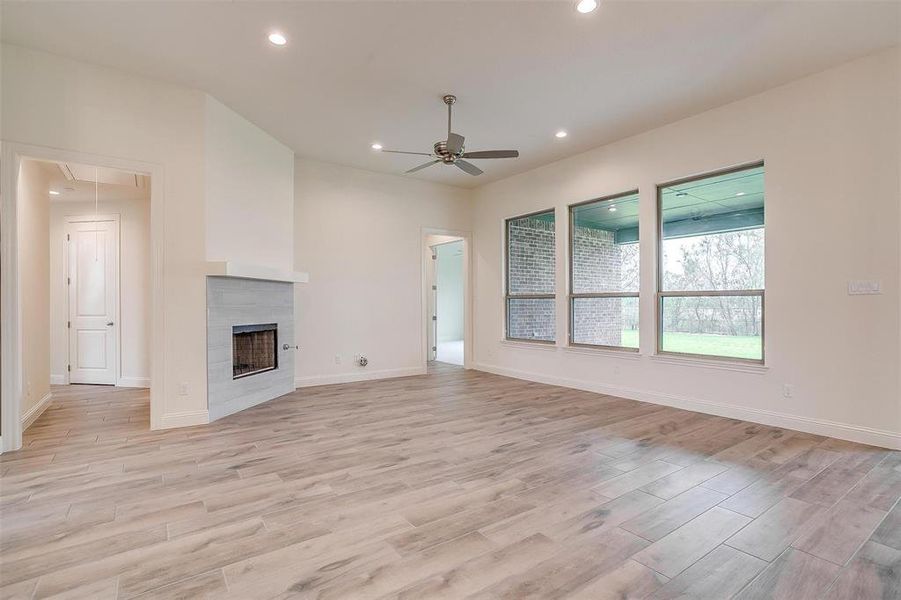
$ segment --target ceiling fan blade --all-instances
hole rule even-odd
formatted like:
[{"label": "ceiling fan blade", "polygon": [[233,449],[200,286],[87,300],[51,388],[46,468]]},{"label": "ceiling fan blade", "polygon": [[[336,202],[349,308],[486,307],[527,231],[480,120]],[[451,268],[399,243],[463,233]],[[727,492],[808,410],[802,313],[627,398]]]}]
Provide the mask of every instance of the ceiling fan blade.
[{"label": "ceiling fan blade", "polygon": [[430,161],[413,168],[405,172],[405,174],[409,174],[421,170],[441,161],[437,159],[436,160]]},{"label": "ceiling fan blade", "polygon": [[471,175],[475,176],[479,175],[483,173],[483,171],[473,164],[463,160],[456,160],[453,164],[465,172]]},{"label": "ceiling fan blade", "polygon": [[476,159],[512,158],[515,158],[519,156],[519,152],[516,150],[492,150],[490,151],[485,151],[467,152],[461,155],[465,158]]},{"label": "ceiling fan blade", "polygon": [[463,148],[464,142],[465,137],[455,133],[449,133],[447,141],[447,151],[452,154],[457,154],[461,152]]},{"label": "ceiling fan blade", "polygon": [[404,151],[390,150],[383,149],[379,152],[388,153],[395,153],[412,155],[433,156],[433,155],[429,153],[415,152]]}]

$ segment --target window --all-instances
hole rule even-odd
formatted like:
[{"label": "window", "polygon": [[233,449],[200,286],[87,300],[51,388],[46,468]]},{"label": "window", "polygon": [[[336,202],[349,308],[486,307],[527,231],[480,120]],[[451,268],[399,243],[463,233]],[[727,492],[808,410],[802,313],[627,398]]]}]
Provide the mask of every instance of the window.
[{"label": "window", "polygon": [[627,193],[570,206],[570,234],[569,238],[570,276],[570,344],[638,350],[639,256],[638,191]]},{"label": "window", "polygon": [[555,339],[555,213],[551,210],[506,220],[506,338],[514,340],[525,340],[552,343]]},{"label": "window", "polygon": [[698,355],[763,362],[764,300],[764,170],[763,163],[664,185],[658,188],[660,235],[658,277],[658,352]]}]

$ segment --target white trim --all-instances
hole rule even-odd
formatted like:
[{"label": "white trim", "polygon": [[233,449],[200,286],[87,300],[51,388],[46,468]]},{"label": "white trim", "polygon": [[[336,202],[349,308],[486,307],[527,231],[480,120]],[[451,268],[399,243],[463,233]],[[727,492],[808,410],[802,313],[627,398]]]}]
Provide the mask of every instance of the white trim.
[{"label": "white trim", "polygon": [[414,376],[423,375],[427,373],[427,367],[421,367],[402,368],[354,373],[348,373],[332,375],[323,375],[296,377],[294,382],[295,388],[299,388],[374,380]]},{"label": "white trim", "polygon": [[18,271],[17,222],[17,182],[21,159],[32,159],[56,162],[72,162],[124,170],[150,176],[152,182],[150,208],[151,273],[150,277],[151,299],[151,397],[150,401],[151,429],[162,428],[162,416],[165,406],[165,357],[166,323],[164,307],[164,217],[165,185],[164,168],[158,164],[22,143],[2,141],[0,145],[0,270],[3,274],[3,284],[0,288],[0,421],[3,450],[15,450],[21,447],[21,433],[22,369],[21,360],[22,338],[22,302]]},{"label": "white trim", "polygon": [[40,401],[23,414],[21,423],[23,431],[27,430],[43,413],[50,405],[52,398],[52,393],[48,392]]},{"label": "white trim", "polygon": [[3,275],[3,284],[0,288],[0,372],[0,425],[2,432],[3,450],[18,450],[21,446],[21,415],[22,367],[21,362],[22,344],[21,331],[22,327],[21,298],[18,282],[18,236],[16,199],[20,157],[11,144],[2,141],[0,161],[0,235],[0,271]]},{"label": "white trim", "polygon": [[649,357],[656,362],[681,366],[708,368],[758,374],[764,374],[769,370],[769,366],[762,364],[746,363],[724,359],[713,359],[697,358],[689,356],[679,356],[660,354],[653,354]]},{"label": "white trim", "polygon": [[472,365],[474,369],[513,378],[576,389],[725,417],[745,420],[771,426],[789,429],[893,449],[901,450],[901,433],[826,420],[787,414],[775,411],[730,405],[669,394],[575,379],[543,375],[489,364],[480,363]]},{"label": "white trim", "polygon": [[558,347],[555,343],[535,341],[532,342],[524,340],[506,339],[502,339],[498,342],[504,346],[521,349],[530,350],[535,350],[557,352]]},{"label": "white trim", "polygon": [[637,351],[632,351],[625,349],[618,350],[618,349],[598,347],[597,348],[576,346],[568,345],[570,346],[562,346],[561,350],[569,353],[590,355],[629,360],[640,360],[643,356]]},{"label": "white trim", "polygon": [[150,388],[150,377],[126,377],[124,376],[119,378],[116,384],[117,387],[136,388]]},{"label": "white trim", "polygon": [[50,374],[50,385],[68,385],[68,376],[65,374]]},{"label": "white trim", "polygon": [[160,420],[161,425],[160,429],[165,429],[192,426],[209,424],[209,414],[207,410],[199,410],[197,411],[188,411],[163,414]]}]

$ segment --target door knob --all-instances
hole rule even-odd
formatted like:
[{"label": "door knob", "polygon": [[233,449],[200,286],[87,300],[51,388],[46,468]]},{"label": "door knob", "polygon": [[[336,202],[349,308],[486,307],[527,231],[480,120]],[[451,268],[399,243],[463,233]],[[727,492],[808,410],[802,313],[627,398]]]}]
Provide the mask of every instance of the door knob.
[{"label": "door knob", "polygon": [[114,322],[112,321],[108,322],[107,321],[107,326],[113,326],[114,324]]}]

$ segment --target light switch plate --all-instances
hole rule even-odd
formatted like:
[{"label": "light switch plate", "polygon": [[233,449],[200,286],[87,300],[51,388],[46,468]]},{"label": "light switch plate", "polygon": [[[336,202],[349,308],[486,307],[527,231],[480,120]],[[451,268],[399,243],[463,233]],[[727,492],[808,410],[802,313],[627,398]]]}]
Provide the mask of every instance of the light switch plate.
[{"label": "light switch plate", "polygon": [[881,294],[881,281],[859,280],[852,280],[848,282],[848,295],[868,295]]}]

